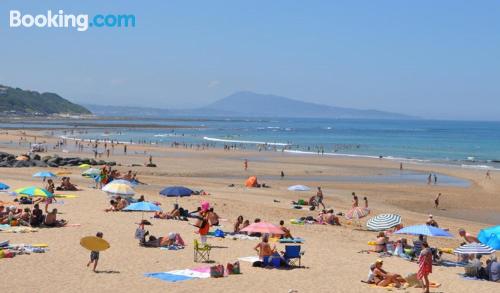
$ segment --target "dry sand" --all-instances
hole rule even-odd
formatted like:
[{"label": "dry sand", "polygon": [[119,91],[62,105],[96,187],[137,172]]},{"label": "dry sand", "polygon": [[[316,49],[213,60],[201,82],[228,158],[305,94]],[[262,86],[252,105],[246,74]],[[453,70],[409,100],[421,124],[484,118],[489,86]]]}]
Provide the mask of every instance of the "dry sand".
[{"label": "dry sand", "polygon": [[[184,250],[170,251],[139,247],[133,235],[141,213],[107,213],[103,211],[108,205],[108,198],[103,192],[92,188],[92,181],[79,176],[80,168],[68,168],[73,182],[79,185],[84,191],[71,192],[79,197],[54,206],[62,213],[59,217],[82,226],[46,229],[33,233],[18,234],[0,233],[0,240],[9,240],[13,243],[48,243],[50,251],[44,254],[25,255],[0,260],[1,275],[0,292],[112,292],[126,290],[133,292],[194,292],[287,292],[291,288],[303,292],[357,292],[382,291],[387,289],[370,288],[359,281],[366,278],[369,266],[378,256],[374,254],[361,254],[356,252],[370,247],[366,243],[376,237],[375,233],[357,229],[344,219],[341,227],[316,225],[299,226],[287,224],[293,235],[305,238],[303,264],[305,268],[289,270],[271,270],[251,267],[250,263],[242,263],[242,274],[220,279],[203,279],[172,283],[144,277],[144,273],[191,268],[203,266],[193,262],[192,242],[197,236],[193,227],[182,221],[151,219],[154,225],[148,228],[153,235],[161,236],[173,231],[180,233],[188,245]],[[292,210],[289,201],[309,197],[311,193],[294,193],[287,190],[287,186],[297,184],[323,187],[326,205],[344,213],[350,208],[352,191],[369,198],[372,216],[382,212],[395,212],[401,214],[406,225],[426,222],[427,214],[432,213],[441,226],[455,233],[462,226],[475,235],[483,227],[498,223],[499,210],[500,173],[492,173],[493,180],[485,180],[484,171],[456,168],[405,164],[406,169],[437,172],[470,180],[472,185],[467,188],[420,184],[393,184],[314,181],[314,176],[374,175],[399,168],[399,163],[387,160],[305,156],[266,152],[209,150],[201,151],[135,145],[129,147],[129,155],[113,154],[111,158],[123,166],[116,167],[121,171],[136,170],[140,179],[149,184],[139,186],[136,190],[138,194],[144,194],[147,200],[160,202],[164,210],[169,210],[176,199],[162,197],[157,194],[161,188],[171,185],[184,185],[209,192],[209,196],[193,196],[179,201],[183,207],[193,211],[203,199],[209,201],[226,221],[222,222],[224,230],[231,230],[235,218],[240,214],[251,220],[258,217],[273,223],[316,213],[304,210]],[[464,268],[435,267],[430,279],[443,285],[433,292],[499,292],[500,285],[495,283],[463,280],[458,275]],[[224,264],[243,256],[253,255],[256,242],[247,240],[210,239],[209,243],[222,247],[212,249],[211,259]],[[101,230],[112,247],[102,253],[98,269],[104,272],[96,274],[86,267],[90,253],[79,245],[79,239]],[[16,188],[31,185],[43,186],[41,181],[31,177],[39,168],[0,168],[0,181]],[[417,264],[395,257],[385,258],[384,269],[404,275],[417,271]],[[10,130],[8,134],[0,134],[1,150],[17,154],[27,151],[27,146],[18,146],[18,132]],[[248,175],[256,175],[272,187],[267,189],[249,189],[242,186]],[[462,241],[458,238],[450,239],[429,238],[430,245],[440,247],[456,247]],[[154,151],[157,168],[127,167],[132,164],[143,164],[147,159],[144,152]],[[304,182],[265,178],[278,175],[282,169],[289,176],[305,177]],[[441,201],[442,210],[433,209],[433,200],[438,192],[443,193]],[[90,156],[87,154],[49,151],[64,156]],[[243,158],[249,158],[249,170],[243,171]],[[0,192],[0,200],[10,201],[14,198]],[[54,141],[37,133],[39,140]],[[418,292],[422,289],[406,289],[406,292]],[[236,187],[228,187],[232,182]]]}]

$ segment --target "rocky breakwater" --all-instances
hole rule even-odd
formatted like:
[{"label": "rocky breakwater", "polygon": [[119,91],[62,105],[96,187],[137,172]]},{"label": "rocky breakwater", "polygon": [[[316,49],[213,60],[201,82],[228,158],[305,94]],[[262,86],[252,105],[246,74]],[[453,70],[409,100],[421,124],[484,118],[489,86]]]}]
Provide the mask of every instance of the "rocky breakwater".
[{"label": "rocky breakwater", "polygon": [[101,160],[96,160],[87,158],[73,157],[61,157],[57,155],[51,156],[40,156],[39,154],[21,155],[17,156],[4,152],[0,152],[0,167],[10,167],[14,168],[25,167],[51,167],[74,166],[78,166],[82,164],[97,165],[106,165],[115,166],[117,162],[108,162]]}]

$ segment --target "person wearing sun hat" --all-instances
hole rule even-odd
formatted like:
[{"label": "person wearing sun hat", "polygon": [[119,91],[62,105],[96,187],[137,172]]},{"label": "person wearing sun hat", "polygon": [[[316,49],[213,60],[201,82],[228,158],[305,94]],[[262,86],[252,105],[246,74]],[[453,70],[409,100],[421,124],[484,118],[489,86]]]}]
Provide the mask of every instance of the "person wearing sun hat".
[{"label": "person wearing sun hat", "polygon": [[379,258],[375,262],[375,263],[370,266],[370,269],[367,283],[374,284],[378,286],[385,287],[391,285],[389,284],[394,284],[394,287],[398,288],[401,287],[401,283],[405,282],[404,278],[401,275],[388,272],[382,269],[383,264],[383,260]]}]

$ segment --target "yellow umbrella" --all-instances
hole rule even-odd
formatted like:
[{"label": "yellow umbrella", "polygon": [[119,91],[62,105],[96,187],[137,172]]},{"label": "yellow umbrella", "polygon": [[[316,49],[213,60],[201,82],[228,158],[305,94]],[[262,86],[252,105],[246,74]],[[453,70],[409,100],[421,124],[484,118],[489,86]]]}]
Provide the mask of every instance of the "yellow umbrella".
[{"label": "yellow umbrella", "polygon": [[35,186],[29,186],[31,187],[27,187],[16,189],[14,193],[26,195],[33,197],[54,197],[54,194],[43,188],[33,187]]},{"label": "yellow umbrella", "polygon": [[78,166],[80,167],[78,168],[87,169],[85,168],[89,168],[92,166],[88,164],[82,164]]}]

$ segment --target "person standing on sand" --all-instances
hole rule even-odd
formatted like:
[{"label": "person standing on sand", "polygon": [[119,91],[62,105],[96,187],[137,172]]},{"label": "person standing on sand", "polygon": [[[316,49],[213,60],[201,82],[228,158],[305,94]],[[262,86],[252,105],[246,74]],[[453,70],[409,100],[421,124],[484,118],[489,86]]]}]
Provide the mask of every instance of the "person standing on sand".
[{"label": "person standing on sand", "polygon": [[358,207],[359,205],[358,197],[356,196],[355,192],[352,192],[353,199],[352,200],[352,208]]},{"label": "person standing on sand", "polygon": [[491,179],[491,177],[490,170],[487,170],[486,175],[486,179]]},{"label": "person standing on sand", "polygon": [[317,188],[316,201],[316,202],[319,208],[319,204],[321,204],[323,208],[323,209],[327,209],[326,208],[323,202],[323,197],[324,199],[323,193],[321,187],[318,186]]},{"label": "person standing on sand", "polygon": [[[99,257],[99,252],[97,251],[91,251],[90,257],[90,261],[88,262],[87,267],[89,267],[91,263],[94,263],[93,270],[95,272],[96,272],[96,268],[98,263]],[[101,232],[97,232],[96,237],[101,238],[103,238],[103,233]]]},{"label": "person standing on sand", "polygon": [[247,171],[248,167],[248,161],[246,158],[244,161],[244,170]]},{"label": "person standing on sand", "polygon": [[403,164],[404,163],[400,162],[400,171],[404,170],[403,169]]},{"label": "person standing on sand", "polygon": [[436,174],[432,175],[434,176],[434,184],[437,184],[438,179]]},{"label": "person standing on sand", "polygon": [[432,182],[432,175],[431,172],[428,176],[428,180],[427,184],[430,185]]},{"label": "person standing on sand", "polygon": [[127,153],[127,146],[125,143],[124,146],[123,151],[126,156]]},{"label": "person standing on sand", "polygon": [[438,209],[439,205],[439,201],[442,194],[440,192],[435,199],[434,201],[435,205],[435,207],[433,208]]},{"label": "person standing on sand", "polygon": [[433,257],[432,252],[427,242],[423,242],[422,244],[423,250],[420,252],[418,264],[419,264],[419,268],[417,272],[417,278],[423,282],[423,284],[422,288],[424,293],[429,293],[429,287],[430,283],[428,277],[429,274],[432,273],[432,262]]},{"label": "person standing on sand", "polygon": [[280,176],[282,180],[285,176],[284,171],[281,171]]}]

